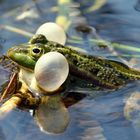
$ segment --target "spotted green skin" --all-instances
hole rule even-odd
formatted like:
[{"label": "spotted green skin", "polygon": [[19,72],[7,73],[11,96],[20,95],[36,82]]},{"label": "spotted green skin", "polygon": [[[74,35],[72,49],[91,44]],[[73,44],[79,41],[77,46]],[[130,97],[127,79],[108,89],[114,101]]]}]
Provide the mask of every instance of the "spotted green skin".
[{"label": "spotted green skin", "polygon": [[[48,52],[55,51],[56,51],[64,55],[67,59],[69,64],[70,70],[70,75],[76,77],[80,79],[85,79],[83,80],[88,81],[93,85],[95,85],[99,87],[111,89],[115,89],[126,84],[131,81],[140,79],[140,71],[135,70],[131,68],[130,68],[122,63],[116,61],[110,60],[105,59],[93,56],[86,55],[78,52],[70,48],[66,47],[63,46],[57,43],[46,40],[47,39],[43,36],[41,35],[37,35],[32,38],[31,39],[28,43],[19,45],[15,47],[9,49],[7,54],[9,58],[10,58],[15,62],[21,66],[29,70],[34,70],[35,65],[40,56]],[[37,55],[33,54],[33,48],[38,48],[41,50],[39,55]]]}]

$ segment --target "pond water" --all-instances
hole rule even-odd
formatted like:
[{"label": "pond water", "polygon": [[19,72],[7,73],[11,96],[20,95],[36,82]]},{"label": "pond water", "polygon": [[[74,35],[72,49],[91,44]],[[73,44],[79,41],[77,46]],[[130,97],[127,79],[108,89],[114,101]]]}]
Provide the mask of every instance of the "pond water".
[{"label": "pond water", "polygon": [[[133,120],[129,121],[124,117],[124,107],[127,100],[130,96],[136,92],[140,92],[140,88],[139,83],[134,82],[121,89],[105,95],[93,97],[91,93],[79,102],[68,108],[71,119],[70,123],[67,129],[63,134],[57,135],[51,135],[41,132],[32,116],[26,112],[18,109],[14,110],[2,120],[0,120],[0,140],[28,140],[32,139],[37,140],[104,140],[139,140],[140,138],[139,132],[140,126],[134,123]],[[128,45],[135,46],[135,48],[139,48],[140,41],[139,36],[140,38],[140,4],[139,0],[85,0],[74,0],[74,4],[78,6],[78,11],[81,11],[77,18],[71,17],[67,20],[74,22],[66,31],[69,38],[72,40],[72,37],[80,37],[83,39],[79,42],[71,41],[68,40],[67,45],[72,45],[78,47],[83,48],[93,55],[103,56],[114,59],[118,59],[117,57],[112,55],[108,50],[99,48],[90,42],[90,39],[97,36],[103,39]],[[63,10],[58,8],[58,0],[39,0],[35,2],[28,0],[11,1],[9,0],[0,0],[0,53],[1,55],[5,53],[7,49],[16,44],[20,44],[28,41],[29,37],[33,34],[40,25],[45,22],[51,21],[55,22],[59,12]],[[134,62],[134,67],[140,68],[140,58],[131,56],[139,55],[140,52],[126,50],[124,49],[115,48],[115,51],[124,59],[131,62]],[[76,31],[75,28],[82,19],[83,23],[96,29],[96,33],[83,33],[80,31]],[[93,4],[96,5],[99,1],[104,4],[93,11]],[[63,12],[67,14],[67,11]]]}]

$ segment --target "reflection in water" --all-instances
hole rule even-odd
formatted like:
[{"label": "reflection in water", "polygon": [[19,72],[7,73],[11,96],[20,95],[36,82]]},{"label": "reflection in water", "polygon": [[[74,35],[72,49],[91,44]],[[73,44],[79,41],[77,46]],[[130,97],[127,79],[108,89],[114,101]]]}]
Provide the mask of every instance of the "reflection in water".
[{"label": "reflection in water", "polygon": [[49,96],[42,97],[42,101],[38,108],[35,112],[35,116],[37,123],[39,126],[41,131],[52,134],[58,134],[63,133],[66,129],[68,125],[70,120],[69,113],[63,102],[61,100],[61,95],[54,95],[52,96],[47,97]]},{"label": "reflection in water", "polygon": [[2,140],[6,140],[6,136],[4,135],[7,135],[3,133],[3,130],[0,126],[0,139]]},{"label": "reflection in water", "polygon": [[125,89],[121,90],[121,94],[116,91],[114,93],[93,99],[89,98],[86,98],[78,103],[70,107],[69,106],[69,110],[71,118],[70,124],[65,132],[59,135],[50,135],[43,133],[39,130],[39,128],[33,119],[28,113],[21,111],[17,110],[13,111],[2,121],[0,121],[1,126],[4,132],[9,134],[6,138],[6,140],[18,140],[20,137],[20,140],[27,140],[31,139],[38,140],[38,139],[45,140],[46,138],[49,140],[61,140],[65,139],[70,140],[74,137],[74,140],[83,140],[87,139],[92,140],[114,140],[123,139],[121,140],[135,139],[134,131],[129,122],[124,119],[123,114],[124,97],[127,92],[128,96],[136,87],[134,87],[134,88],[130,86],[127,90]]},{"label": "reflection in water", "polygon": [[136,134],[139,138],[140,136],[139,132],[140,128],[140,92],[136,91],[138,92],[135,92],[132,94],[131,95],[127,100],[124,108],[124,114],[127,119],[132,122],[132,124],[136,132]]},{"label": "reflection in water", "polygon": [[137,0],[137,2],[135,6],[135,9],[138,11],[140,11],[140,0]]}]

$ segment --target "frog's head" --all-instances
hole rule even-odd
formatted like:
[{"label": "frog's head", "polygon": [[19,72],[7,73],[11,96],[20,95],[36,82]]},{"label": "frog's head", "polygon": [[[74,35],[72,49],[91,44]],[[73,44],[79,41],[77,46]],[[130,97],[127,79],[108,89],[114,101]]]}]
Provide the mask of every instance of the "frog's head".
[{"label": "frog's head", "polygon": [[33,70],[37,61],[41,55],[47,52],[48,51],[45,45],[49,42],[48,41],[45,37],[46,36],[40,35],[36,35],[32,37],[28,43],[23,44],[13,47],[9,49],[7,54],[10,59],[11,59],[18,64],[18,65],[30,70]]}]

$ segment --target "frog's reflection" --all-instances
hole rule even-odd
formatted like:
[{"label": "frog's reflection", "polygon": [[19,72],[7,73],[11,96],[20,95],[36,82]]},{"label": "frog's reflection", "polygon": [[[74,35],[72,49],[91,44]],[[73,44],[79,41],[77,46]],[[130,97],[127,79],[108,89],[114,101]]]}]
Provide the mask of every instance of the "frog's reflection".
[{"label": "frog's reflection", "polygon": [[57,134],[61,133],[65,131],[70,121],[70,118],[69,113],[67,108],[72,105],[84,98],[86,95],[77,93],[79,94],[76,97],[74,92],[69,92],[65,97],[61,97],[61,95],[59,94],[51,96],[44,96],[41,98],[41,102],[37,109],[36,108],[35,114],[34,116],[36,121],[40,128],[40,130],[46,133],[50,133]]}]

